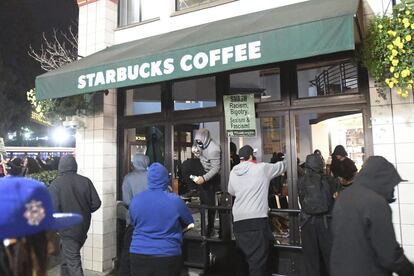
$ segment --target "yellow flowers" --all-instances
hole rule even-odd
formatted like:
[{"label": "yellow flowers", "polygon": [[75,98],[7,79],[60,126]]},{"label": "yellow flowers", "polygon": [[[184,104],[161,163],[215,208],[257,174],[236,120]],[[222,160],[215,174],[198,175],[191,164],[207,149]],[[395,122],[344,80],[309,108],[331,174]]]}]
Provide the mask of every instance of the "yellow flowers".
[{"label": "yellow flowers", "polygon": [[394,31],[390,30],[386,33],[389,35],[395,37],[397,33]]},{"label": "yellow flowers", "polygon": [[405,28],[407,28],[411,25],[409,19],[407,18],[403,18],[402,23],[403,23]]},{"label": "yellow flowers", "polygon": [[398,36],[392,43],[400,49],[402,49],[404,45],[403,42],[402,42],[400,37]]},{"label": "yellow flowers", "polygon": [[409,69],[405,69],[401,71],[401,77],[404,78],[408,77],[411,73]]},{"label": "yellow flowers", "polygon": [[394,82],[391,80],[387,78],[388,79],[385,79],[386,84],[391,88],[395,87],[394,86]]},{"label": "yellow flowers", "polygon": [[376,79],[380,80],[388,87],[393,89],[394,93],[398,93],[402,97],[407,97],[414,89],[414,5],[407,4],[402,0],[400,5],[394,7],[392,15],[375,16],[371,24],[363,49],[367,53],[362,55],[362,62],[368,69],[370,74]]}]

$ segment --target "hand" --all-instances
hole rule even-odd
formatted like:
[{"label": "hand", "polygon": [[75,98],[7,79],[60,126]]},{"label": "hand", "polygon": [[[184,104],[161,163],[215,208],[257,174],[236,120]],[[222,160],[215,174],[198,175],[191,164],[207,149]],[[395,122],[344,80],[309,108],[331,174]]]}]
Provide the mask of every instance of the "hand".
[{"label": "hand", "polygon": [[195,183],[198,185],[201,185],[205,183],[205,180],[203,176],[198,176],[196,180],[195,179]]}]

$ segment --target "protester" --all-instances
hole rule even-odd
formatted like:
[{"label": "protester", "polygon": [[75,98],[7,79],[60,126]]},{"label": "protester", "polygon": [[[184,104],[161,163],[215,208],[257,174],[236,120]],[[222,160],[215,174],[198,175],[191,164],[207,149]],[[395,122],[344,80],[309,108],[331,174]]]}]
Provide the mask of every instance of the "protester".
[{"label": "protester", "polygon": [[340,180],[343,188],[349,187],[353,183],[353,179],[357,171],[358,171],[356,167],[354,162],[349,158],[348,159],[348,154],[345,149],[341,144],[335,147],[334,151],[331,156],[332,156],[332,160],[331,164],[330,169],[334,177],[338,177]]},{"label": "protester", "polygon": [[[200,160],[205,172],[203,175],[196,175],[196,184],[201,185],[200,190],[200,203],[210,206],[215,206],[215,194],[220,186],[220,176],[219,174],[221,166],[221,150],[219,144],[211,138],[209,130],[204,128],[201,128],[195,132],[194,145],[200,150]],[[215,210],[208,210],[207,229],[207,236],[213,236],[214,232]]]},{"label": "protester", "polygon": [[414,267],[405,256],[403,250],[397,242],[392,222],[392,213],[389,204],[395,201],[394,194],[395,187],[399,182],[403,181],[393,165],[381,156],[370,156],[353,182],[355,184],[343,191],[336,201],[333,212],[333,243],[330,266],[332,276],[391,276],[394,272],[400,276],[414,276]]},{"label": "protester", "polygon": [[[134,196],[143,191],[147,190],[147,170],[149,163],[149,159],[147,155],[141,154],[135,154],[132,162],[134,169],[124,177],[122,187],[122,198],[126,205],[129,206]],[[120,274],[124,276],[131,275],[130,268],[129,253],[129,249],[131,242],[134,228],[130,223],[129,215],[127,215],[126,220],[127,227],[124,236],[124,242],[122,252],[120,270]]]},{"label": "protester", "polygon": [[6,175],[11,176],[22,176],[23,174],[23,162],[21,158],[17,157],[14,158],[5,164],[6,174]]},{"label": "protester", "polygon": [[238,154],[237,156],[237,147],[235,143],[231,142],[230,143],[230,170],[235,166],[239,164],[240,162],[240,158]]},{"label": "protester", "polygon": [[57,178],[52,182],[49,188],[54,204],[55,210],[62,212],[74,212],[82,214],[84,219],[83,223],[76,226],[60,232],[62,248],[63,262],[61,266],[61,276],[70,275],[83,275],[80,254],[80,250],[85,242],[87,237],[87,233],[89,229],[91,220],[91,213],[95,212],[101,205],[101,201],[90,179],[77,174],[77,164],[75,158],[71,155],[66,155],[60,159],[58,170],[59,174]]},{"label": "protester", "polygon": [[332,237],[330,232],[331,216],[334,200],[334,195],[339,185],[336,179],[323,173],[324,162],[320,154],[315,153],[307,156],[305,164],[305,174],[298,180],[298,192],[302,210],[301,215],[301,236],[304,260],[306,272],[306,276],[319,276],[329,271],[329,260],[332,243]]},{"label": "protester", "polygon": [[236,240],[236,244],[241,250],[245,256],[249,267],[249,276],[255,276],[268,275],[267,261],[270,248],[270,243],[273,238],[269,225],[268,218],[268,193],[270,180],[275,177],[282,174],[286,171],[286,164],[284,161],[273,164],[267,163],[257,163],[253,162],[253,148],[247,144],[239,150],[239,155],[241,160],[240,164],[234,167],[230,174],[228,186],[228,192],[236,198],[232,209],[234,220],[234,233]]},{"label": "protester", "polygon": [[30,157],[26,157],[23,162],[23,176],[28,176],[31,174],[38,173],[41,171],[41,167],[40,166],[34,158]]},{"label": "protester", "polygon": [[167,189],[169,182],[169,177],[167,169],[159,163],[153,163],[148,170],[148,189],[136,195],[133,199],[130,205],[130,216],[134,229],[130,250],[131,271],[132,275],[146,276],[154,275],[161,276],[176,276],[180,275],[182,266],[181,250],[182,242],[182,232],[184,228],[194,222],[190,211],[182,200],[174,193],[169,193]]},{"label": "protester", "polygon": [[47,237],[47,231],[67,228],[79,223],[82,221],[82,216],[78,214],[66,213],[54,213],[52,201],[50,196],[45,186],[36,180],[19,177],[8,177],[0,179],[0,224],[0,275],[5,276],[43,276],[47,275],[47,261],[49,250],[51,249],[49,241]]}]

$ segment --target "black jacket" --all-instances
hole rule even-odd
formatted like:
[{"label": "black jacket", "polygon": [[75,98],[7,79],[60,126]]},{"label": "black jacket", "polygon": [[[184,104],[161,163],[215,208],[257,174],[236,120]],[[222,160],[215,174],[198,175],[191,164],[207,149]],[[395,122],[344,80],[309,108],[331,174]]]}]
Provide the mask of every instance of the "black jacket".
[{"label": "black jacket", "polygon": [[355,177],[354,184],[340,194],[336,201],[333,212],[333,246],[331,254],[331,276],[391,276],[394,271],[400,276],[414,276],[414,267],[406,258],[402,249],[396,240],[392,220],[391,208],[388,203],[393,201],[394,193],[394,187],[402,180],[393,165],[380,156],[372,156],[365,163],[359,174]]},{"label": "black jacket", "polygon": [[71,238],[83,243],[86,239],[88,230],[90,226],[91,217],[91,213],[95,212],[101,205],[101,201],[91,181],[87,178],[77,174],[77,164],[74,157],[69,155],[61,158],[58,169],[59,175],[50,185],[49,189],[54,205],[55,211],[60,212],[69,212],[82,214],[83,218],[83,222],[80,224],[60,232],[62,238]]}]

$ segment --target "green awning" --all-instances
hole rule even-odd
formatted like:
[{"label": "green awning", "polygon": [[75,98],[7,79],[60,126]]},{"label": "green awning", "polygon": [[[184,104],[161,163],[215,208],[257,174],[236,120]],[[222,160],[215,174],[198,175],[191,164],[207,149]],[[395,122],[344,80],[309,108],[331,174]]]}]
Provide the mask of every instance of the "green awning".
[{"label": "green awning", "polygon": [[38,99],[56,98],[110,89],[207,74],[240,68],[337,52],[355,49],[354,28],[354,19],[358,6],[358,0],[311,0],[304,2],[231,18],[113,46],[52,71],[36,77],[36,90]]}]

